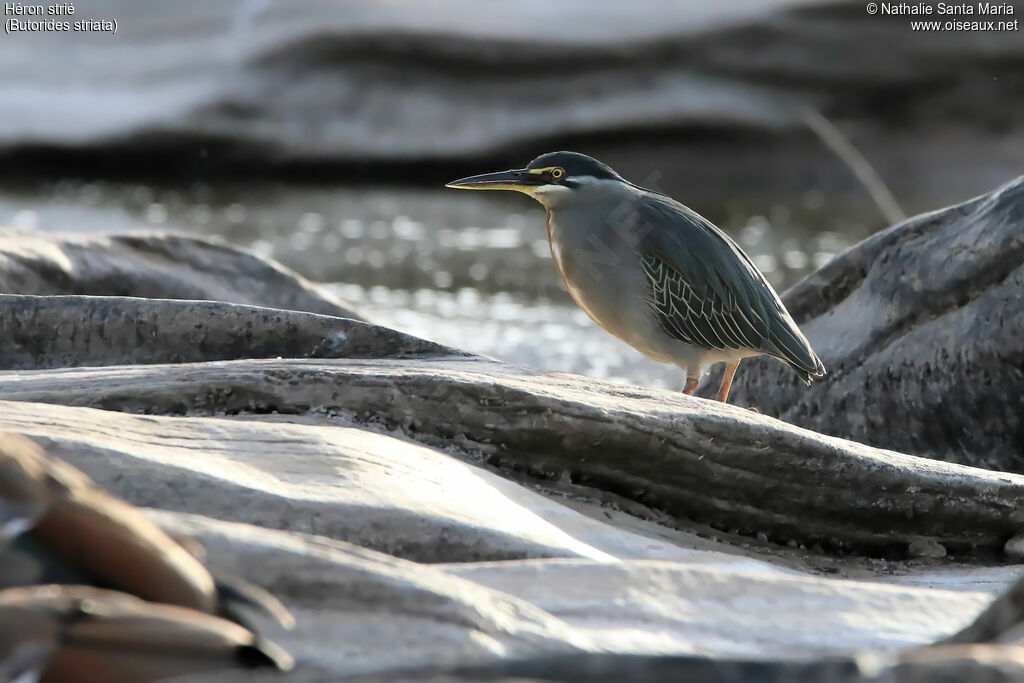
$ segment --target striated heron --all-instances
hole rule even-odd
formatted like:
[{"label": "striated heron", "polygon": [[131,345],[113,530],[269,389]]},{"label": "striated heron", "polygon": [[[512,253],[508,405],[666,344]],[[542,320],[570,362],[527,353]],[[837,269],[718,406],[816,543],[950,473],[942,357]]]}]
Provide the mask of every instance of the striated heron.
[{"label": "striated heron", "polygon": [[718,398],[725,403],[738,365],[743,358],[767,354],[787,364],[808,384],[826,369],[764,276],[731,238],[705,218],[670,197],[630,183],[605,164],[583,154],[562,151],[543,154],[525,168],[473,176],[450,182],[448,188],[480,190],[514,190],[530,195],[546,208],[547,230],[552,256],[560,277],[574,301],[600,326],[655,361],[674,364],[687,371],[684,393],[694,393],[704,364],[727,363]]}]

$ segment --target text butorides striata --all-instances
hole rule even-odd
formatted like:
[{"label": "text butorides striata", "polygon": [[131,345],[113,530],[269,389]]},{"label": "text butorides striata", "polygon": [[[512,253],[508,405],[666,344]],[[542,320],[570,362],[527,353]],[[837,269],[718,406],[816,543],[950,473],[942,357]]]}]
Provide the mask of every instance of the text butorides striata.
[{"label": "text butorides striata", "polygon": [[523,169],[484,174],[453,181],[447,187],[478,190],[515,190],[529,195],[545,206],[550,250],[559,275],[574,301],[601,327],[656,361],[674,364],[687,371],[684,393],[694,393],[703,365],[720,362],[727,363],[718,398],[726,402],[736,370],[742,358],[767,354],[791,366],[806,384],[826,370],[769,283],[743,251],[728,235],[691,209],[665,195],[633,185],[605,164],[583,154],[562,151],[543,154]]}]

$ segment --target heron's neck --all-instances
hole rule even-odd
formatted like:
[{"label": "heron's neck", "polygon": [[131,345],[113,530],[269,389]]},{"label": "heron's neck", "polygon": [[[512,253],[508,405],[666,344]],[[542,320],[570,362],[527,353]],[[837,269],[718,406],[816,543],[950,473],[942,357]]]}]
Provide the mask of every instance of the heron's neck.
[{"label": "heron's neck", "polygon": [[627,183],[593,178],[579,182],[574,188],[557,186],[557,189],[548,189],[554,186],[545,186],[533,192],[533,197],[544,206],[547,211],[557,215],[561,213],[574,213],[578,216],[587,216],[587,223],[602,220],[621,210],[636,198],[636,190]]}]

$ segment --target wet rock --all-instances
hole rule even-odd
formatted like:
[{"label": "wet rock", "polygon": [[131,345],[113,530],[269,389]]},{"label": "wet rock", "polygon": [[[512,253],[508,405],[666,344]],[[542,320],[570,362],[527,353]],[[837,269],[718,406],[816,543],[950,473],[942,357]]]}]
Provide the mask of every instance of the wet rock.
[{"label": "wet rock", "polygon": [[220,240],[166,232],[135,232],[123,234],[82,234],[0,229],[0,292],[8,294],[53,295],[63,294],[205,300],[247,304],[356,319],[362,318],[353,308],[328,292],[275,262],[258,257]]},{"label": "wet rock", "polygon": [[[877,446],[969,465],[1018,472],[1024,469],[1024,312],[1024,176],[984,196],[953,207],[911,218],[858,244],[789,290],[783,300],[825,363],[829,375],[806,388],[791,371],[773,359],[762,358],[742,363],[730,401],[803,427]],[[701,386],[703,394],[710,397],[720,378],[720,368]]]}]

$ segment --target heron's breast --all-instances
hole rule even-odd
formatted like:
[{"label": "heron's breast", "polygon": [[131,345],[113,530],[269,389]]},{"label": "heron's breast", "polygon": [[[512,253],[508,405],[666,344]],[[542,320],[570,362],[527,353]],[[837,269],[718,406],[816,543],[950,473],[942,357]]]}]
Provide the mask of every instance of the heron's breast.
[{"label": "heron's breast", "polygon": [[[574,302],[599,326],[649,357],[661,362],[676,362],[675,354],[668,348],[678,344],[664,335],[650,311],[645,295],[646,282],[638,263],[633,263],[632,254],[614,250],[621,242],[616,235],[603,232],[598,225],[593,232],[583,234],[559,229],[558,221],[548,213],[547,224],[550,249],[559,276]],[[597,237],[598,246],[585,240],[589,234]]]},{"label": "heron's breast", "polygon": [[603,327],[604,325],[595,306],[587,303],[594,296],[577,283],[577,278],[573,277],[574,265],[567,260],[571,258],[572,246],[566,244],[562,237],[564,233],[558,229],[553,220],[551,212],[547,210],[546,217],[547,234],[552,258],[561,281],[575,303],[595,322]]},{"label": "heron's breast", "polygon": [[[612,236],[601,234],[600,228],[585,234],[559,229],[558,220],[549,213],[547,219],[548,236],[552,258],[561,281],[575,303],[596,323],[607,331],[637,348],[647,324],[644,314],[646,309],[638,289],[633,287],[632,272],[626,255],[614,253],[611,249],[616,243]],[[599,248],[587,240],[588,236],[598,237]]]}]

